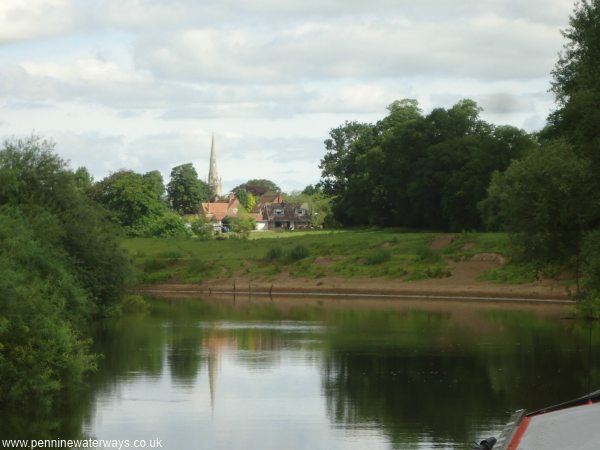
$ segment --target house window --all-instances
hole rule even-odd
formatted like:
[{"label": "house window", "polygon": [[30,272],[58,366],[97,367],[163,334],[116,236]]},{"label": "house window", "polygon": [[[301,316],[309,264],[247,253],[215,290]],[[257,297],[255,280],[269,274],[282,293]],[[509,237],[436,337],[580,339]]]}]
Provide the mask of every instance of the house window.
[{"label": "house window", "polygon": [[274,210],[274,214],[280,216],[284,215],[284,210],[279,208]]},{"label": "house window", "polygon": [[297,208],[296,210],[295,208],[295,213],[297,216],[301,216],[306,214],[306,210],[302,208]]}]

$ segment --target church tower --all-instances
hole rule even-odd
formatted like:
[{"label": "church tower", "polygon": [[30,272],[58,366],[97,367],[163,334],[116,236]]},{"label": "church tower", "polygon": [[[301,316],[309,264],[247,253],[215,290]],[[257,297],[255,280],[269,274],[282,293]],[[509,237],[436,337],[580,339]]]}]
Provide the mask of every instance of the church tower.
[{"label": "church tower", "polygon": [[216,158],[216,154],[214,138],[214,133],[212,137],[210,160],[210,164],[208,178],[208,184],[211,190],[212,196],[222,196],[222,187],[221,178],[218,176]]}]

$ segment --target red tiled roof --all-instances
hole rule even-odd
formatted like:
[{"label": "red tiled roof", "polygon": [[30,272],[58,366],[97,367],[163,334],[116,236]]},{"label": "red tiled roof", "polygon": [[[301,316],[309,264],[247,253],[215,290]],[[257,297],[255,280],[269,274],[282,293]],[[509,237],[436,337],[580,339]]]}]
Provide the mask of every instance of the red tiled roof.
[{"label": "red tiled roof", "polygon": [[225,217],[228,215],[229,203],[222,203],[202,203],[202,210],[204,214],[209,214],[213,216],[212,218],[217,221],[221,221]]}]

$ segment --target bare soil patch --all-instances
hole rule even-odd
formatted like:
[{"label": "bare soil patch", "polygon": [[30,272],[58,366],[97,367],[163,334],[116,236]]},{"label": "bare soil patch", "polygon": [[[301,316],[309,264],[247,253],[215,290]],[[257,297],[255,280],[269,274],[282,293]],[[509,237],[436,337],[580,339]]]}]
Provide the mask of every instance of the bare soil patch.
[{"label": "bare soil patch", "polygon": [[431,242],[430,247],[433,249],[442,249],[446,247],[452,243],[456,238],[456,235],[438,235],[440,236],[435,236]]},{"label": "bare soil patch", "polygon": [[479,253],[474,255],[471,259],[471,261],[489,262],[493,262],[498,264],[499,265],[503,265],[506,263],[506,259],[501,255],[496,253]]}]

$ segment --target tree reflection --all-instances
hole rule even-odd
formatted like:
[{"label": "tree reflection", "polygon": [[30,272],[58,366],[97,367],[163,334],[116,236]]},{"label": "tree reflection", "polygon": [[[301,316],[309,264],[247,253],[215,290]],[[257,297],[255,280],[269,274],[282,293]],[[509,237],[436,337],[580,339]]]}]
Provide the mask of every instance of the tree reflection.
[{"label": "tree reflection", "polygon": [[[360,334],[338,335],[332,339],[332,347],[323,359],[323,388],[331,420],[346,427],[356,427],[378,425],[398,448],[424,440],[431,442],[470,442],[485,422],[490,429],[502,422],[512,410],[523,407],[537,408],[586,393],[589,367],[585,324],[566,324],[556,321],[540,320],[531,315],[519,313],[493,313],[481,318],[481,327],[465,329],[459,318],[427,313],[408,313],[377,318],[365,317],[368,322],[379,324],[372,331],[372,345],[355,346],[353,342],[358,341],[368,328],[365,322],[361,327],[355,316],[350,322]],[[385,336],[383,346],[376,342],[376,336]],[[486,328],[496,328],[491,334]]]},{"label": "tree reflection", "polygon": [[587,323],[539,318],[532,314],[512,311],[478,312],[468,308],[443,313],[439,312],[350,309],[330,310],[314,308],[277,309],[276,305],[232,307],[226,304],[221,307],[195,300],[176,304],[159,301],[151,316],[126,318],[99,326],[95,341],[95,351],[103,355],[97,373],[90,377],[88,390],[77,394],[51,415],[40,417],[0,417],[1,437],[70,438],[84,437],[82,430],[92,422],[97,399],[120,389],[121,383],[137,378],[170,379],[175,389],[188,390],[201,380],[213,406],[218,400],[219,377],[222,358],[227,354],[237,365],[253,370],[267,370],[281,363],[283,353],[309,350],[307,357],[316,358],[321,368],[321,386],[330,422],[346,428],[378,428],[398,448],[413,448],[425,442],[432,444],[465,443],[473,440],[483,430],[497,429],[513,410],[519,408],[534,409],[584,394],[591,379],[592,388],[600,387],[600,369],[597,358],[590,360],[600,346],[600,325],[595,323],[590,348],[590,330]]}]

